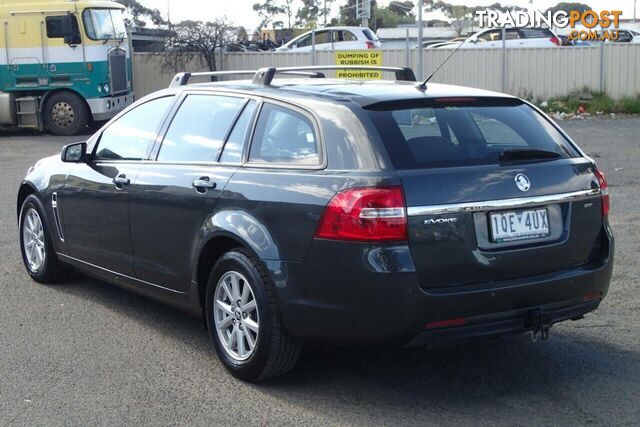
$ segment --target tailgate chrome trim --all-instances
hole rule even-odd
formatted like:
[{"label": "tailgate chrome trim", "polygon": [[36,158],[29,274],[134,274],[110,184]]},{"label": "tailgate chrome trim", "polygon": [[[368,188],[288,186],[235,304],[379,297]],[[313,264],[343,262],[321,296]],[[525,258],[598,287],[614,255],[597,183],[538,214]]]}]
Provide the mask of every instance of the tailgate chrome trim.
[{"label": "tailgate chrome trim", "polygon": [[520,208],[558,203],[571,202],[600,195],[601,190],[598,188],[594,189],[548,195],[496,200],[427,206],[407,207],[408,216],[437,215],[459,213],[507,209],[510,208]]}]

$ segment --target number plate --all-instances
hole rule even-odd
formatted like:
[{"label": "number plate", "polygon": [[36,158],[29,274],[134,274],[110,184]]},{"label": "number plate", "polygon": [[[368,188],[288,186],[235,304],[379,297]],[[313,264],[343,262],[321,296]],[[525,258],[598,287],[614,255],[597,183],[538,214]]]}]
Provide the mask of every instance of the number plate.
[{"label": "number plate", "polygon": [[492,241],[496,243],[511,242],[521,240],[532,239],[549,236],[549,226],[548,213],[546,208],[540,209],[526,210],[496,213],[492,213],[490,217]]}]

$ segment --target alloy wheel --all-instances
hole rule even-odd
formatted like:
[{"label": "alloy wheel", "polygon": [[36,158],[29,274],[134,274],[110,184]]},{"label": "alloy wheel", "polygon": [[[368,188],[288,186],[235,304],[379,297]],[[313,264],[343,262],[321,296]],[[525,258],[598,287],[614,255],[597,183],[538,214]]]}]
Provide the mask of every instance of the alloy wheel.
[{"label": "alloy wheel", "polygon": [[257,346],[259,327],[259,315],[256,299],[250,283],[243,275],[235,271],[228,271],[220,278],[216,286],[213,311],[215,328],[220,342],[226,353],[233,359],[237,361],[247,360],[254,352]]},{"label": "alloy wheel", "polygon": [[22,231],[24,250],[28,266],[31,272],[36,272],[41,268],[44,263],[46,254],[43,225],[40,217],[36,209],[30,208],[25,215],[22,226]]}]

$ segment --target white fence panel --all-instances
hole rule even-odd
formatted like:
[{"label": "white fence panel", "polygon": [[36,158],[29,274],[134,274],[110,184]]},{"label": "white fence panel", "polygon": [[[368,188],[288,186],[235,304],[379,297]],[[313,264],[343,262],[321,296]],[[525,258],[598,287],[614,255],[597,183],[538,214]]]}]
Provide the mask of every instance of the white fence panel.
[{"label": "white fence panel", "polygon": [[[603,89],[610,96],[617,99],[627,96],[632,97],[640,95],[640,45],[609,44],[603,49],[599,46],[588,47],[528,48],[507,49],[507,74],[503,77],[501,49],[467,49],[458,51],[439,71],[431,81],[499,91],[533,99],[546,99],[563,96],[585,88],[595,91]],[[225,54],[222,66],[223,70],[254,70],[262,67],[279,66],[335,65],[335,51],[316,51],[315,56],[311,53],[281,52],[250,52]],[[166,87],[177,70],[167,69],[160,54],[134,54],[134,86],[138,97]],[[383,65],[417,68],[418,53],[415,49],[408,52],[404,49],[383,50]],[[425,75],[417,78],[424,78],[436,69],[453,51],[448,49],[426,49],[424,53]],[[198,61],[194,61],[188,71],[203,71],[205,67]],[[329,78],[334,73],[326,73]],[[385,77],[392,78],[387,72]]]}]

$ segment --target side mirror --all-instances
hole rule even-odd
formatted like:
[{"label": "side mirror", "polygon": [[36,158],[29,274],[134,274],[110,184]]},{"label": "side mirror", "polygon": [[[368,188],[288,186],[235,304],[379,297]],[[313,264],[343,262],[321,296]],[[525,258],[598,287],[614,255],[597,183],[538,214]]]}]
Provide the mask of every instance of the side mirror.
[{"label": "side mirror", "polygon": [[84,142],[69,144],[63,147],[61,154],[61,159],[63,162],[74,163],[80,163],[85,161],[86,157],[87,144],[88,143]]},{"label": "side mirror", "polygon": [[62,32],[64,35],[64,43],[71,45],[77,45],[81,43],[81,38],[78,26],[77,20],[73,14],[69,13],[62,18]]}]

